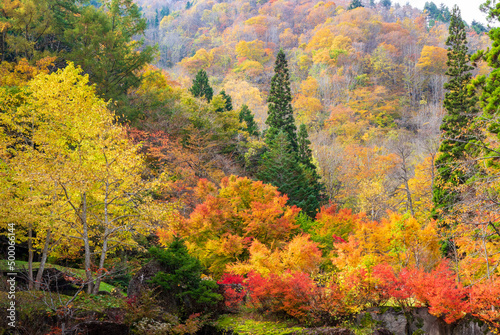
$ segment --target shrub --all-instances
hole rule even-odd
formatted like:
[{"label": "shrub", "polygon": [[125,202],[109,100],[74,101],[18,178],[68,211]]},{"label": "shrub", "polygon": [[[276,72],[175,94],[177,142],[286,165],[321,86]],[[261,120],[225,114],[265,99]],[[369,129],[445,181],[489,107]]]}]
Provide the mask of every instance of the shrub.
[{"label": "shrub", "polygon": [[243,284],[244,284],[244,278],[239,275],[228,274],[224,274],[220,280],[217,283],[222,286],[224,301],[226,308],[234,310],[238,310],[242,303],[247,293],[247,291]]},{"label": "shrub", "polygon": [[396,274],[389,264],[380,264],[374,267],[373,275],[378,283],[377,287],[381,296],[387,299],[393,299],[402,307],[408,307],[414,303],[429,306],[429,313],[437,317],[443,317],[447,323],[452,323],[462,318],[468,312],[469,308],[466,299],[466,291],[461,284],[456,282],[455,275],[450,268],[447,261],[442,261],[437,268],[427,273],[423,269],[410,268],[403,268]]},{"label": "shrub", "polygon": [[500,328],[500,277],[496,276],[487,280],[482,283],[475,284],[471,289],[469,298],[471,314],[486,322],[493,327]]},{"label": "shrub", "polygon": [[208,312],[210,308],[216,305],[218,301],[222,300],[222,296],[216,292],[218,287],[216,282],[212,280],[203,280],[201,277],[203,269],[199,260],[189,255],[186,247],[181,239],[177,238],[166,249],[153,247],[149,251],[152,256],[160,263],[164,270],[159,272],[151,279],[151,283],[158,285],[164,293],[174,296],[177,305],[181,307],[184,316],[194,313],[201,312]]},{"label": "shrub", "polygon": [[249,306],[261,312],[266,312],[280,316],[289,316],[294,318],[301,322],[309,323],[313,322],[311,313],[313,298],[316,294],[317,287],[308,274],[300,272],[287,272],[281,275],[271,274],[266,278],[257,273],[249,273],[246,283],[250,296]]}]

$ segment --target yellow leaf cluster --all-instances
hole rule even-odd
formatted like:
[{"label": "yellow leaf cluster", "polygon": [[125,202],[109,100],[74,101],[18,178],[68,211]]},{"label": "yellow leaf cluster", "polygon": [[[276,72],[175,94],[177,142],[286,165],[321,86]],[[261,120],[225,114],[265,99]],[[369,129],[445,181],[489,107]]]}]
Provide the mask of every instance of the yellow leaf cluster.
[{"label": "yellow leaf cluster", "polygon": [[318,248],[318,243],[312,242],[308,235],[297,235],[288,243],[283,248],[273,250],[256,240],[254,241],[249,249],[250,256],[247,262],[238,262],[228,265],[227,269],[232,273],[244,275],[254,271],[264,275],[271,274],[281,274],[286,271],[311,273],[317,270],[317,268],[321,261],[321,252]]}]

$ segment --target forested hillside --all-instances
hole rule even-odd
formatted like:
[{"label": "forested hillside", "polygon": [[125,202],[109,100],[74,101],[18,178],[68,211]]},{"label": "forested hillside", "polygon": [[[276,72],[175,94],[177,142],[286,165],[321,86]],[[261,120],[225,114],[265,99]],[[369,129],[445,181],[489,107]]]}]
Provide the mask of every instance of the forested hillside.
[{"label": "forested hillside", "polygon": [[[148,43],[158,43],[160,54],[158,66],[165,68],[183,86],[188,87],[199,68],[205,69],[216,92],[223,90],[231,97],[235,109],[248,105],[261,129],[265,128],[267,101],[275,56],[282,47],[289,62],[294,115],[298,125],[305,124],[309,132],[315,159],[329,198],[340,205],[368,213],[371,218],[382,218],[388,209],[398,211],[425,212],[431,200],[432,162],[438,147],[440,122],[443,114],[444,83],[448,80],[446,75],[448,23],[450,15],[448,7],[440,10],[431,2],[425,14],[409,6],[391,6],[389,1],[365,4],[357,8],[348,1],[324,2],[309,1],[229,2],[197,1],[179,9],[179,2],[148,2],[140,3],[150,24],[146,32]],[[487,48],[491,40],[476,25],[466,30],[470,53]],[[472,75],[486,74],[489,70],[485,62],[479,62]]]},{"label": "forested hillside", "polygon": [[[427,325],[416,323],[416,307],[423,307],[443,327],[498,331],[500,324],[500,236],[498,167],[498,49],[500,28],[488,28],[478,22],[464,23],[459,9],[428,2],[423,12],[408,5],[392,5],[390,0],[271,1],[57,0],[2,0],[0,8],[0,252],[6,255],[0,266],[3,279],[0,328],[23,334],[62,334],[108,330],[109,334],[195,334],[235,329],[237,322],[264,322],[262,334],[299,332],[315,326],[342,327],[344,333],[369,334],[386,325],[358,320],[367,311],[399,308],[408,322],[407,331],[429,332]],[[494,23],[500,18],[500,6],[486,0],[484,8]]]}]

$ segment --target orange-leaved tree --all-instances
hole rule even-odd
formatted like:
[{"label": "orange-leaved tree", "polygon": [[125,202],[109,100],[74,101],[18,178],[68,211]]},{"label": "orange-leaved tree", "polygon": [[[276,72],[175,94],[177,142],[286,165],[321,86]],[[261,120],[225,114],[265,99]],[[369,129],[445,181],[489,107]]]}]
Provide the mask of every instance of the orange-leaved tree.
[{"label": "orange-leaved tree", "polygon": [[289,242],[281,248],[272,250],[257,240],[253,241],[249,249],[249,257],[248,261],[232,263],[226,268],[232,273],[245,275],[251,272],[256,272],[263,275],[274,274],[281,274],[287,271],[297,271],[307,273],[311,273],[317,271],[322,258],[321,252],[318,247],[318,243],[312,242],[307,234],[297,235]]},{"label": "orange-leaved tree", "polygon": [[[231,176],[223,179],[218,187],[204,179],[200,180],[195,190],[202,203],[198,205],[188,218],[179,215],[170,228],[169,232],[183,237],[190,252],[201,260],[203,265],[207,266],[214,275],[219,276],[223,273],[228,263],[247,260],[249,256],[249,248],[254,241],[258,241],[268,248],[273,249],[281,247],[292,238],[292,234],[297,227],[295,222],[300,209],[294,206],[286,206],[287,197],[280,194],[274,186],[270,185],[244,177]],[[170,234],[161,232],[163,242],[167,241]]]},{"label": "orange-leaved tree", "polygon": [[409,215],[405,215],[389,212],[389,217],[383,219],[379,222],[373,221],[362,221],[354,230],[353,234],[349,236],[347,243],[339,243],[335,244],[337,256],[332,258],[332,262],[340,269],[359,268],[371,270],[374,265],[387,262],[396,268],[407,266],[423,267],[429,269],[434,267],[440,259],[438,235],[434,221],[424,222],[417,220]]}]

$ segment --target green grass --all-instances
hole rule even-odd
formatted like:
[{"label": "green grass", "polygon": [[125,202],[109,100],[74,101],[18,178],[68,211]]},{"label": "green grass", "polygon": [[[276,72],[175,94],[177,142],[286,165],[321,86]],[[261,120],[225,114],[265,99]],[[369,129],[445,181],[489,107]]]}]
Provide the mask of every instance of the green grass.
[{"label": "green grass", "polygon": [[[36,291],[20,291],[16,293],[16,302],[21,309],[39,310],[48,312],[56,310],[61,306],[65,306],[68,301],[74,297],[72,296],[52,292]],[[81,291],[76,298],[72,302],[68,307],[81,311],[103,312],[110,308],[124,308],[126,304],[125,299],[117,297],[104,295],[88,295]],[[9,300],[7,296],[7,292],[0,292],[0,306],[6,304]]]},{"label": "green grass", "polygon": [[235,334],[244,335],[284,335],[303,330],[303,327],[291,326],[287,323],[281,322],[264,321],[249,319],[243,316],[231,316],[225,315],[217,320],[218,327],[223,330],[233,330]]},{"label": "green grass", "polygon": [[[45,268],[54,268],[65,273],[77,278],[81,279],[85,279],[85,272],[83,269],[79,269],[71,268],[53,264],[46,263]],[[116,287],[104,282],[100,283],[99,291],[103,291],[111,293]],[[16,270],[23,270],[28,268],[28,261],[16,261]],[[0,271],[8,271],[8,264],[6,260],[0,260]],[[39,267],[40,263],[38,262],[33,262],[33,268],[36,269]]]}]

